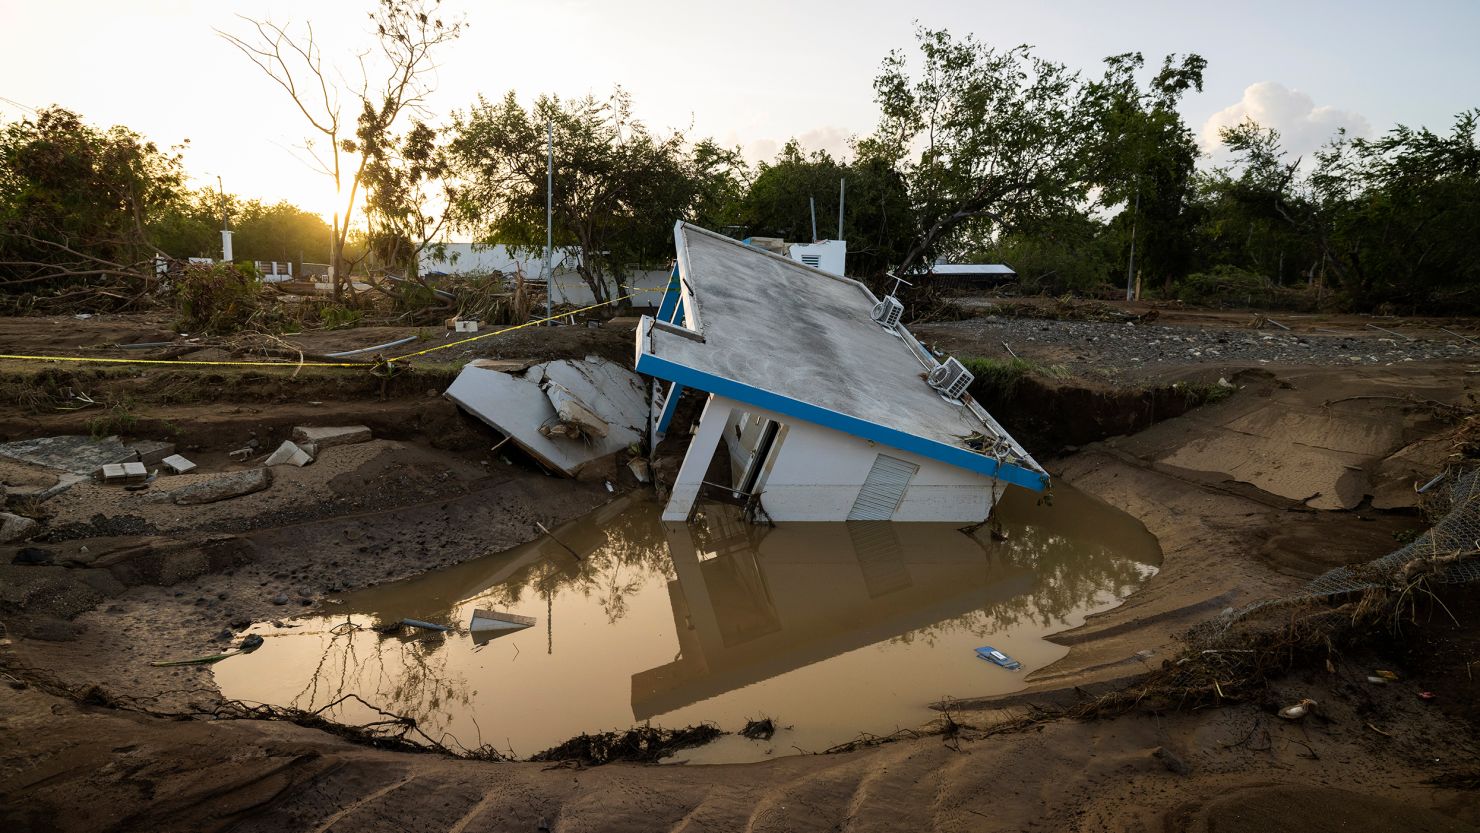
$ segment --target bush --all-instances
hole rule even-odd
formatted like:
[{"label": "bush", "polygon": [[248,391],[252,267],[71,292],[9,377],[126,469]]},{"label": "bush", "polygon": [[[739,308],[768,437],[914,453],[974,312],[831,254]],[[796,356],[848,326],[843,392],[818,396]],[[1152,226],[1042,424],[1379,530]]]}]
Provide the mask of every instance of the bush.
[{"label": "bush", "polygon": [[175,278],[173,292],[178,315],[176,325],[183,331],[221,335],[233,333],[246,327],[261,311],[259,296],[261,285],[255,277],[234,264],[218,263],[210,265],[191,265]]},{"label": "bush", "polygon": [[1175,295],[1178,300],[1197,305],[1214,307],[1237,308],[1280,309],[1294,311],[1314,311],[1318,305],[1318,296],[1305,288],[1294,288],[1275,285],[1268,278],[1232,265],[1223,264],[1204,272],[1191,274],[1178,285]]}]

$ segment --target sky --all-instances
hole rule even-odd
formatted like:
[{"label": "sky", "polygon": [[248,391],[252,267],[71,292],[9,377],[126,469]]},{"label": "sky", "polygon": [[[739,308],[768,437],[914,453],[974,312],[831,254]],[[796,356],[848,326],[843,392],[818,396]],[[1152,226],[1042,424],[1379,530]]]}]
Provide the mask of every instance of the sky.
[{"label": "sky", "polygon": [[[539,93],[604,96],[619,84],[631,94],[636,115],[657,131],[675,129],[741,148],[750,160],[771,158],[788,138],[841,155],[850,136],[868,134],[877,122],[871,82],[890,49],[912,49],[915,24],[971,34],[995,46],[1030,44],[1044,57],[1096,75],[1106,55],[1139,50],[1155,66],[1166,53],[1198,52],[1208,60],[1205,89],[1184,99],[1182,112],[1209,152],[1216,152],[1217,128],[1249,117],[1280,130],[1292,155],[1308,154],[1340,127],[1357,136],[1378,134],[1396,123],[1447,128],[1458,111],[1480,105],[1480,54],[1472,40],[1480,25],[1480,3],[1466,0],[1217,3],[1079,0],[847,1],[658,2],[654,0],[443,0],[444,16],[464,16],[467,34],[443,53],[429,109],[438,117],[513,88],[525,102]],[[311,20],[329,58],[352,70],[353,55],[369,43],[365,0],[0,0],[0,118],[13,120],[52,103],[73,109],[97,125],[123,124],[166,146],[190,139],[185,164],[199,186],[223,180],[227,191],[270,200],[285,199],[328,216],[336,199],[331,184],[303,162],[304,123],[285,95],[212,30],[245,31],[241,15],[297,25]]]}]

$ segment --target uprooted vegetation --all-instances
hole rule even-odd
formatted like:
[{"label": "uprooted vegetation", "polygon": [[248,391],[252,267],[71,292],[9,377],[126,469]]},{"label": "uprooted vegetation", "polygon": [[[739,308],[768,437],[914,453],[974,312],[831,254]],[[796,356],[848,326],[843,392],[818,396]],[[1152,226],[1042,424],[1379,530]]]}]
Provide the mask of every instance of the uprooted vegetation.
[{"label": "uprooted vegetation", "polygon": [[560,763],[567,762],[587,766],[593,766],[616,762],[654,763],[683,749],[705,744],[726,733],[714,725],[706,723],[677,729],[665,729],[649,726],[635,727],[626,731],[579,735],[557,746],[534,755],[529,760]]}]

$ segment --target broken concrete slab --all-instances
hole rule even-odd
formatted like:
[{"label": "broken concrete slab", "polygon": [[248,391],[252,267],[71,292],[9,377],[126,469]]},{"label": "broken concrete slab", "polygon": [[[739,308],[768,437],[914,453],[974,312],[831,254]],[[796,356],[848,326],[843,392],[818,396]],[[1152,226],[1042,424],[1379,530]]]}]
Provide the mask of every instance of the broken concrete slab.
[{"label": "broken concrete slab", "polygon": [[161,461],[162,466],[169,472],[173,474],[185,474],[198,468],[196,464],[179,454],[172,454]]},{"label": "broken concrete slab", "polygon": [[298,426],[293,429],[292,440],[305,450],[311,445],[314,449],[308,452],[315,457],[320,450],[330,447],[366,442],[372,440],[372,432],[367,426],[361,425],[351,426]]},{"label": "broken concrete slab", "polygon": [[40,526],[36,520],[23,516],[7,512],[0,512],[0,543],[10,543],[23,540],[36,533]]},{"label": "broken concrete slab", "polygon": [[140,482],[148,477],[148,470],[142,462],[128,462],[124,463],[105,464],[99,470],[98,475],[103,482],[111,484]]},{"label": "broken concrete slab", "polygon": [[271,485],[273,480],[271,470],[266,468],[256,468],[230,473],[174,490],[169,493],[171,501],[178,505],[195,505],[211,503],[252,493],[266,489]]},{"label": "broken concrete slab", "polygon": [[[576,478],[602,467],[593,465],[640,441],[648,410],[644,383],[636,374],[612,362],[594,356],[581,360],[562,360],[533,365],[522,372],[502,372],[473,364],[467,365],[445,393],[452,401],[504,434],[551,469]],[[552,385],[570,395],[607,427],[606,436],[577,438],[552,430],[549,437],[540,428],[572,423],[563,422],[547,391]],[[567,416],[575,415],[574,409],[567,409]]]},{"label": "broken concrete slab", "polygon": [[544,386],[545,393],[554,408],[559,419],[559,426],[565,431],[557,431],[551,426],[541,426],[541,432],[550,437],[554,433],[562,433],[566,436],[579,439],[597,439],[604,438],[610,430],[608,423],[603,419],[588,405],[563,386],[555,382],[547,380]]},{"label": "broken concrete slab", "polygon": [[138,461],[150,468],[156,467],[162,463],[165,458],[174,454],[176,447],[174,443],[160,441],[146,440],[133,443],[130,447],[138,456]]},{"label": "broken concrete slab", "polygon": [[285,440],[264,462],[265,466],[293,465],[299,467],[305,466],[312,462],[314,458],[306,451],[290,440]]},{"label": "broken concrete slab", "polygon": [[0,444],[0,456],[84,476],[90,476],[105,464],[120,463],[137,460],[138,456],[135,450],[125,447],[116,435],[100,439],[79,435],[65,435],[22,440]]},{"label": "broken concrete slab", "polygon": [[652,471],[650,463],[647,459],[640,457],[635,457],[628,461],[628,469],[632,473],[639,483],[646,484],[652,481]]}]

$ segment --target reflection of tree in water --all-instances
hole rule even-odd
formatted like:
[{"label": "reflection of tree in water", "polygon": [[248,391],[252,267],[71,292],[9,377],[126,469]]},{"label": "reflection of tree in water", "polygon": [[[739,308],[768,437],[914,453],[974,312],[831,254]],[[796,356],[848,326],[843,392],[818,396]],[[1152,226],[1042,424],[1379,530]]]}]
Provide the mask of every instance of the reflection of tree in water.
[{"label": "reflection of tree in water", "polygon": [[676,577],[655,507],[644,504],[617,516],[599,531],[600,537],[596,545],[576,548],[583,553],[579,561],[560,550],[518,571],[506,581],[483,592],[478,598],[479,603],[512,609],[535,600],[544,602],[563,592],[578,592],[582,598],[595,599],[613,625],[628,612],[628,600],[656,575],[668,580]]},{"label": "reflection of tree in water", "polygon": [[929,644],[951,632],[966,632],[982,635],[1009,630],[1020,623],[1029,621],[1044,629],[1065,625],[1073,612],[1129,595],[1147,578],[1149,567],[1100,542],[1067,537],[1048,528],[1028,525],[1014,528],[1008,541],[982,544],[987,554],[984,568],[989,583],[995,575],[1010,575],[1018,570],[1029,570],[1035,575],[1031,589],[1004,599],[988,601],[978,610],[897,636],[894,641],[908,644],[918,640]]},{"label": "reflection of tree in water", "polygon": [[[436,738],[451,725],[455,714],[471,714],[470,705],[475,694],[465,677],[449,669],[444,634],[423,631],[405,636],[386,636],[345,622],[332,627],[312,676],[289,704],[308,711],[354,693],[385,711],[414,718],[424,733]],[[353,715],[339,715],[345,722],[354,723]]]}]

